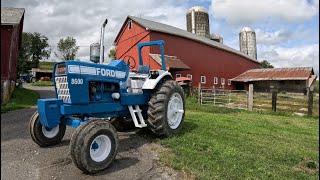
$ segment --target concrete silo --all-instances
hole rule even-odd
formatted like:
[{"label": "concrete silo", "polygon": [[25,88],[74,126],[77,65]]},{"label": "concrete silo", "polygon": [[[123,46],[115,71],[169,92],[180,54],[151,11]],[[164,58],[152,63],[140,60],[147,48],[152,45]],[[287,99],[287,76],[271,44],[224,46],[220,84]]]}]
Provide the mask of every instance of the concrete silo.
[{"label": "concrete silo", "polygon": [[239,39],[240,51],[255,59],[257,59],[257,54],[256,39],[256,35],[254,30],[253,30],[249,27],[243,27],[239,34]]},{"label": "concrete silo", "polygon": [[208,12],[205,8],[198,6],[197,6],[190,8],[187,12],[186,16],[187,22],[187,31],[191,32],[199,36],[210,38],[209,20],[209,16]]}]

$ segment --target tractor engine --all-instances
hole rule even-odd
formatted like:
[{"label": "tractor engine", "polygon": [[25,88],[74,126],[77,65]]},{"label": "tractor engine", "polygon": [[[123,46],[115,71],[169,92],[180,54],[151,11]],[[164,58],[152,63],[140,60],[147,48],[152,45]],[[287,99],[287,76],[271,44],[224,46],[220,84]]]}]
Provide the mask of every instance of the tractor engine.
[{"label": "tractor engine", "polygon": [[[55,66],[55,74],[54,76],[57,99],[63,100],[63,103],[70,104],[81,104],[93,102],[114,102],[119,100],[120,92],[120,84],[125,85],[129,70],[128,66],[122,61],[114,61],[108,65],[88,63],[85,62],[75,61],[66,62],[60,63]],[[127,88],[123,86],[122,88]]]}]

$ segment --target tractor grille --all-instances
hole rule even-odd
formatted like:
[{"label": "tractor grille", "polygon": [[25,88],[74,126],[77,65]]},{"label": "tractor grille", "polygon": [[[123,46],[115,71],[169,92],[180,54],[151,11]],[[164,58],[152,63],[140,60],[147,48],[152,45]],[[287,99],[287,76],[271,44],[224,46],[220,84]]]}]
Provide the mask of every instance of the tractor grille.
[{"label": "tractor grille", "polygon": [[71,103],[70,95],[68,85],[67,76],[61,76],[59,77],[55,77],[56,86],[58,98],[59,99],[63,100],[64,103]]}]

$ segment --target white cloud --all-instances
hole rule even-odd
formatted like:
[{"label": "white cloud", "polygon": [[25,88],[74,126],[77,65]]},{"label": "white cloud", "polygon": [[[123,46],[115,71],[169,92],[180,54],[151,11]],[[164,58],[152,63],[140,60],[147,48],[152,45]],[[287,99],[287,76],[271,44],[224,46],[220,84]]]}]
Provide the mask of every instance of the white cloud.
[{"label": "white cloud", "polygon": [[264,50],[260,53],[259,58],[260,60],[264,60],[263,59],[267,60],[276,67],[313,67],[316,73],[319,75],[319,44],[315,44],[311,45],[307,45],[298,47],[288,48],[271,46],[271,47]]},{"label": "white cloud", "polygon": [[[14,1],[8,0],[4,0],[2,6],[7,7],[22,7],[26,9],[24,23],[24,32],[39,32],[49,38],[49,43],[53,46],[52,49],[55,49],[55,47],[60,38],[64,38],[67,36],[72,36],[77,39],[77,43],[80,47],[77,57],[79,59],[89,59],[89,46],[91,43],[98,42],[100,34],[100,27],[105,17],[108,18],[109,21],[106,27],[105,40],[106,49],[109,49],[127,15],[139,16],[185,29],[185,12],[187,8],[184,5],[183,0],[178,3],[171,1],[143,0],[128,1],[126,0],[110,0],[106,1],[94,0],[90,1],[84,0],[54,1],[20,0]],[[108,52],[105,52],[105,57],[107,57]],[[51,58],[55,58],[52,52]]]},{"label": "white cloud", "polygon": [[263,20],[267,19],[282,20],[289,22],[301,22],[309,19],[318,14],[319,10],[319,0],[312,0],[310,1],[304,0],[245,0],[212,0],[211,5],[211,9],[214,17],[220,19],[224,19],[231,24],[251,24]]},{"label": "white cloud", "polygon": [[291,29],[281,29],[274,31],[265,31],[259,28],[255,30],[257,39],[257,44],[272,45],[280,44],[289,42],[293,41],[297,41],[297,40],[306,42],[309,41],[313,42],[319,38],[318,33],[314,34],[316,33],[313,30],[308,27],[301,28],[297,27],[299,28]]}]

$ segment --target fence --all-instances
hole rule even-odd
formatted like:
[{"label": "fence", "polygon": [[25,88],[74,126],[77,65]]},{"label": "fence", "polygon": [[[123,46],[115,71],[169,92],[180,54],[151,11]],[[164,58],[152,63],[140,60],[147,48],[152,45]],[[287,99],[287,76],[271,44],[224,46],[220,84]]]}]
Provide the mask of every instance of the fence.
[{"label": "fence", "polygon": [[275,94],[271,92],[266,93],[258,92],[253,92],[253,85],[249,85],[249,91],[243,90],[235,90],[215,89],[203,88],[199,85],[198,92],[198,102],[202,105],[212,105],[231,108],[244,109],[252,110],[257,111],[268,111],[287,112],[299,115],[309,115],[313,114],[314,115],[319,116],[319,94],[313,94],[311,100],[312,100],[311,107],[309,102],[311,97],[302,93],[295,93],[281,92]]},{"label": "fence", "polygon": [[201,105],[214,105],[226,107],[230,108],[247,109],[248,107],[247,98],[248,100],[248,92],[244,90],[233,90],[213,89],[207,89],[201,88],[200,91],[199,96],[199,100]]},{"label": "fence", "polygon": [[[308,96],[302,93],[295,93],[281,92],[277,94],[276,111],[279,112],[288,112],[293,113],[299,115],[303,115],[308,113]],[[272,94],[270,93],[260,93],[255,92],[254,95],[253,102],[254,100],[253,106],[253,110],[258,111],[268,111],[272,110]],[[319,115],[319,94],[314,94],[312,111],[314,115]]]}]

